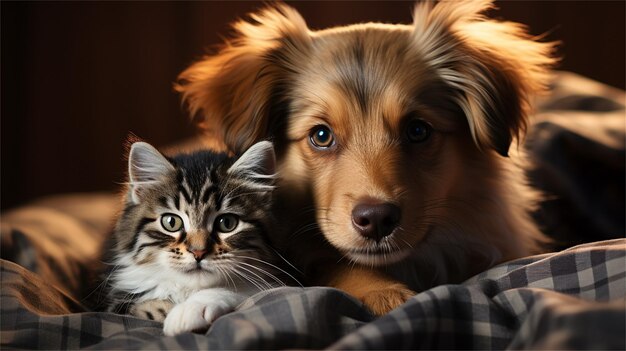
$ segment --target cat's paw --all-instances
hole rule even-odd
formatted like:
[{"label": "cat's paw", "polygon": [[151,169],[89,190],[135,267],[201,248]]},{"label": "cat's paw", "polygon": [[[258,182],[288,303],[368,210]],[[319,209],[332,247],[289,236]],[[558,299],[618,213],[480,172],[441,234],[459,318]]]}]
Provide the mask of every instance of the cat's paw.
[{"label": "cat's paw", "polygon": [[394,284],[386,288],[370,291],[361,297],[362,302],[377,316],[383,315],[403,304],[416,293],[401,284]]},{"label": "cat's paw", "polygon": [[137,317],[156,321],[163,322],[173,306],[172,302],[165,300],[160,300],[154,299],[134,304],[129,311],[130,314]]},{"label": "cat's paw", "polygon": [[175,306],[167,316],[164,322],[164,335],[171,336],[187,332],[202,331],[206,330],[213,322],[217,318],[233,310],[246,296],[221,288],[213,288],[199,291],[193,294],[184,302]]},{"label": "cat's paw", "polygon": [[187,332],[204,332],[218,317],[231,311],[232,309],[220,303],[214,304],[208,302],[186,301],[174,307],[170,312],[164,322],[164,335],[171,336]]}]

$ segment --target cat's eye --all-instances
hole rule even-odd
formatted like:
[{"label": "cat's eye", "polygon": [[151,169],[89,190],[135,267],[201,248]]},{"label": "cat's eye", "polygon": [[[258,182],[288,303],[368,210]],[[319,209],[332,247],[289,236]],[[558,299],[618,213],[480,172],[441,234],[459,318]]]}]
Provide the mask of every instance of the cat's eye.
[{"label": "cat's eye", "polygon": [[408,138],[410,142],[415,143],[420,143],[426,141],[430,136],[432,131],[432,127],[428,123],[423,121],[419,119],[414,119],[409,122],[407,126],[406,133]]},{"label": "cat's eye", "polygon": [[334,135],[332,131],[328,126],[323,125],[319,125],[311,129],[309,136],[310,141],[313,146],[319,149],[325,149],[329,148],[334,145]]},{"label": "cat's eye", "polygon": [[219,232],[226,233],[233,231],[237,226],[239,222],[239,218],[235,215],[231,214],[224,214],[217,217],[214,224],[216,228]]},{"label": "cat's eye", "polygon": [[173,214],[164,214],[161,218],[161,224],[164,229],[170,232],[176,232],[180,230],[183,226],[183,222],[181,217],[177,215]]}]

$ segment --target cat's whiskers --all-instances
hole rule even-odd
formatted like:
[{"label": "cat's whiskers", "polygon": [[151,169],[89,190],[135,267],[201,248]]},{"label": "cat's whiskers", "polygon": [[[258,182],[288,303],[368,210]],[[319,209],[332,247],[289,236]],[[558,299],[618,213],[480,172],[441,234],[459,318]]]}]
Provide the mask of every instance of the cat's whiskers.
[{"label": "cat's whiskers", "polygon": [[224,277],[228,286],[229,283],[232,283],[232,288],[235,289],[236,289],[236,285],[234,281],[228,272],[228,270],[222,267],[219,266],[221,265],[214,265],[214,267],[217,271],[219,275]]},{"label": "cat's whiskers", "polygon": [[273,280],[279,285],[277,286],[286,286],[286,284],[281,280],[277,277],[268,271],[256,266],[243,262],[239,262],[237,263],[242,264],[250,268],[250,269],[259,271],[261,274],[265,274],[266,275]]},{"label": "cat's whiskers", "polygon": [[93,307],[95,308],[100,306],[102,302],[106,302],[106,298],[103,300],[101,300],[102,288],[108,286],[108,283],[112,275],[118,270],[121,265],[115,265],[111,263],[108,263],[101,261],[104,264],[113,266],[113,267],[105,279],[88,294],[83,298],[82,297],[81,302],[83,302],[88,301],[89,297],[91,297],[94,293],[98,292],[97,304]]},{"label": "cat's whiskers", "polygon": [[237,268],[249,273],[250,274],[257,278],[260,285],[264,285],[266,289],[261,289],[264,290],[271,289],[272,287],[272,285],[264,279],[258,274],[251,270],[247,268],[242,266],[238,266]]},{"label": "cat's whiskers", "polygon": [[[240,258],[248,259],[261,263],[265,264],[285,274],[294,281],[301,287],[303,287],[303,285],[292,275],[290,273],[275,265],[266,261],[256,258],[248,256],[244,256],[238,255],[236,256]],[[291,267],[295,268],[294,266],[290,264],[287,260],[283,258],[287,263],[291,265]],[[282,285],[286,285],[285,283],[281,281]],[[303,273],[298,270],[299,274],[303,274]]]},{"label": "cat's whiskers", "polygon": [[268,245],[268,249],[269,247],[274,253],[275,254],[286,263],[293,269],[297,272],[302,275],[304,275],[304,273],[296,267],[290,262],[274,248],[272,246]]},{"label": "cat's whiskers", "polygon": [[231,271],[238,276],[247,281],[254,286],[260,291],[263,291],[267,289],[265,289],[255,280],[251,277],[244,273],[239,271],[240,270],[237,269],[241,267],[230,267]]}]

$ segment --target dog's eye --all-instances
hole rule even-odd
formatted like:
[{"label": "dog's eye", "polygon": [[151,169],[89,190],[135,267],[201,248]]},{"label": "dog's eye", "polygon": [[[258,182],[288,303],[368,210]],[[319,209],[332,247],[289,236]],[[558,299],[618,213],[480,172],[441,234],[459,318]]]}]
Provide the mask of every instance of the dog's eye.
[{"label": "dog's eye", "polygon": [[426,141],[430,137],[432,128],[429,124],[419,119],[416,119],[409,122],[406,133],[409,140],[414,143],[418,143]]},{"label": "dog's eye", "polygon": [[239,218],[235,215],[231,214],[226,214],[219,216],[215,221],[215,225],[217,228],[217,230],[223,233],[227,233],[233,231],[237,226],[239,222]]},{"label": "dog's eye", "polygon": [[329,127],[322,125],[318,125],[311,130],[310,137],[310,141],[312,145],[318,148],[328,148],[332,146],[334,142],[334,137],[332,132]]},{"label": "dog's eye", "polygon": [[161,224],[165,230],[169,231],[170,232],[175,232],[179,231],[182,227],[183,226],[183,222],[180,216],[173,214],[164,214],[161,218]]}]

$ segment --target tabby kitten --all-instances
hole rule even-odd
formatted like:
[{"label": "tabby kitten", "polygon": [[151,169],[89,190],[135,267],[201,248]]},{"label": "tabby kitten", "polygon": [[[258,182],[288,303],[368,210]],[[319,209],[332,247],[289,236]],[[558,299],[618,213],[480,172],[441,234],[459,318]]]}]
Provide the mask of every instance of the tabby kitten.
[{"label": "tabby kitten", "polygon": [[277,254],[267,243],[266,235],[272,224],[270,208],[274,179],[275,156],[272,144],[265,140],[254,145],[237,159],[208,151],[201,151],[167,158],[146,142],[137,142],[132,145],[129,156],[129,186],[125,201],[125,208],[117,223],[111,241],[109,257],[113,260],[107,280],[108,311],[122,313],[164,322],[164,334],[170,335],[207,328],[217,317],[232,310],[245,298],[256,292],[282,284],[276,260]]}]

